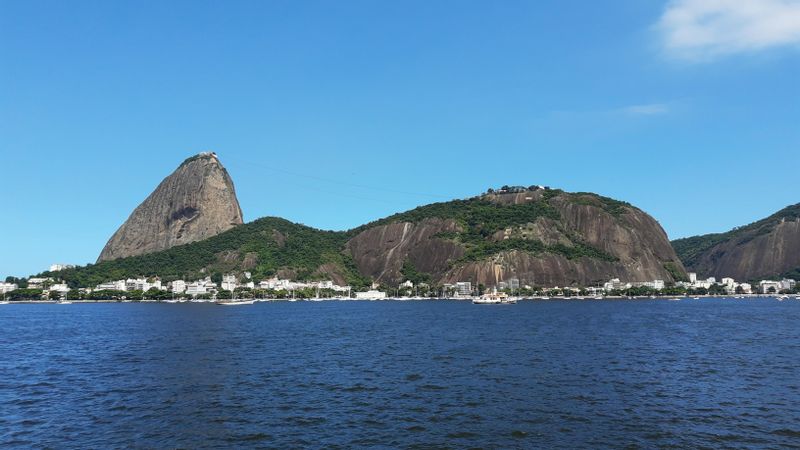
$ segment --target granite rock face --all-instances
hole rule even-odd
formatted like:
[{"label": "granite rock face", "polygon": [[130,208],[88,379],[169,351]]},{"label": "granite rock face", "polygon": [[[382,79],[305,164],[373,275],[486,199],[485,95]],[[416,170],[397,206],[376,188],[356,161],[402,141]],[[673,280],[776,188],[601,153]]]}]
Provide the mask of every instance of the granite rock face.
[{"label": "granite rock face", "polygon": [[231,178],[214,153],[202,153],[184,161],[174,172],[163,180],[158,186],[133,212],[107,243],[98,258],[98,262],[155,252],[176,246],[209,238],[243,223],[243,217]]},{"label": "granite rock face", "polygon": [[[432,281],[439,283],[469,281],[489,286],[513,278],[519,279],[521,283],[540,286],[597,285],[615,277],[630,282],[660,280],[669,282],[685,277],[685,270],[659,223],[646,213],[627,204],[593,194],[556,191],[533,190],[517,193],[492,193],[461,203],[453,208],[440,208],[436,211],[454,211],[454,218],[434,212],[420,220],[402,220],[427,214],[423,210],[415,215],[401,214],[396,221],[389,219],[363,229],[346,244],[360,273],[377,281],[391,285],[403,280],[402,267],[409,262],[417,270],[431,275]],[[473,220],[486,211],[490,222],[494,216],[505,217],[503,227],[487,229],[485,221]],[[465,215],[458,212],[470,208],[476,211],[475,215]],[[527,213],[537,207],[535,215]]]},{"label": "granite rock face", "polygon": [[800,203],[788,207],[766,218],[748,225],[723,233],[698,236],[676,240],[673,244],[687,267],[702,277],[712,276],[717,278],[730,277],[742,281],[755,281],[763,279],[777,277],[800,268]]}]

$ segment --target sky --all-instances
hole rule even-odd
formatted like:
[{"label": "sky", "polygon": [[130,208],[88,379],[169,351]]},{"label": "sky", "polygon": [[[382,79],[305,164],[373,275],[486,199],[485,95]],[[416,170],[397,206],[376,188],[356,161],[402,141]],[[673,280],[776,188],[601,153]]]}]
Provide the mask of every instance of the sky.
[{"label": "sky", "polygon": [[342,230],[423,204],[476,195],[493,186],[543,184],[571,191],[591,191],[632,203],[657,218],[671,238],[723,231],[761,218],[800,200],[797,187],[800,143],[800,0],[781,0],[437,1],[135,1],[0,1],[0,277],[36,274],[54,263],[86,264],[95,260],[107,240],[141,201],[189,155],[214,150],[231,175],[247,222],[265,216],[278,216],[319,228]]}]

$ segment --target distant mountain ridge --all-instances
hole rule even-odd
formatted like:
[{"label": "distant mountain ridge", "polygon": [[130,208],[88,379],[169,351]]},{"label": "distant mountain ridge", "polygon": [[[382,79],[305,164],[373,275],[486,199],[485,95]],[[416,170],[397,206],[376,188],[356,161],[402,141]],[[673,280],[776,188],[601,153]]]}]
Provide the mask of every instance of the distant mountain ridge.
[{"label": "distant mountain ridge", "polygon": [[744,226],[736,228],[724,233],[710,234],[675,240],[672,244],[687,269],[698,273],[703,276],[732,277],[738,280],[754,280],[777,277],[800,270],[800,203],[787,207],[768,217]]},{"label": "distant mountain ridge", "polygon": [[209,238],[159,251],[106,261],[93,265],[60,271],[56,275],[76,286],[91,286],[107,280],[141,276],[160,276],[165,281],[181,278],[195,279],[214,274],[251,272],[254,279],[276,276],[299,279],[332,279],[336,282],[362,286],[374,281],[391,286],[406,279],[438,284],[462,281],[491,285],[514,278],[525,284],[540,286],[596,285],[615,277],[629,281],[676,280],[685,278],[686,273],[660,225],[650,216],[629,204],[590,193],[571,193],[532,186],[528,188],[490,192],[468,199],[426,205],[376,221],[348,231],[323,231],[277,218],[265,218],[237,226]]}]

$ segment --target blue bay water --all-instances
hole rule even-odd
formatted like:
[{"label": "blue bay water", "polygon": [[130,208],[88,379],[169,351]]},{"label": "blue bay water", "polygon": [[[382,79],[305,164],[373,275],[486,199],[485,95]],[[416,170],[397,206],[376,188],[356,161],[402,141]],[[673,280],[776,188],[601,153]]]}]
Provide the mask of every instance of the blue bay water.
[{"label": "blue bay water", "polygon": [[485,306],[453,301],[264,303],[236,308],[197,304],[132,304],[0,305],[0,448],[206,448],[239,447],[279,448],[308,447],[460,448],[749,447],[788,447],[800,444],[800,301],[706,299],[671,302],[660,300],[606,301],[529,301],[510,306]]}]

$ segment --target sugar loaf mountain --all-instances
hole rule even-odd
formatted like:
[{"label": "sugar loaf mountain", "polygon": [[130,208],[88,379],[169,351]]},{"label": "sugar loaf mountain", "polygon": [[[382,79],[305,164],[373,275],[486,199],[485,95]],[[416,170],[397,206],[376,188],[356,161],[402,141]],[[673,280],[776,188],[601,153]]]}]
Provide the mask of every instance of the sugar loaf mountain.
[{"label": "sugar loaf mountain", "polygon": [[785,208],[768,217],[745,226],[739,227],[724,233],[718,233],[692,237],[673,241],[674,246],[687,268],[704,276],[725,277],[732,277],[738,280],[756,280],[780,277],[800,278],[800,203]]},{"label": "sugar loaf mountain", "polygon": [[244,224],[231,179],[214,153],[202,153],[185,161],[155,189],[108,241],[96,264],[60,271],[57,276],[76,286],[91,286],[108,280],[140,276],[160,276],[162,280],[195,279],[214,274],[250,271],[256,280],[274,276],[297,279],[331,279],[340,284],[363,285],[374,282],[390,285],[409,279],[437,284],[468,280],[489,286],[510,278],[518,278],[521,283],[538,286],[595,285],[613,278],[635,281],[683,279],[687,274],[661,226],[649,215],[630,204],[591,193],[572,193],[541,187],[500,189],[467,199],[425,205],[346,231],[324,231],[270,216]]}]

